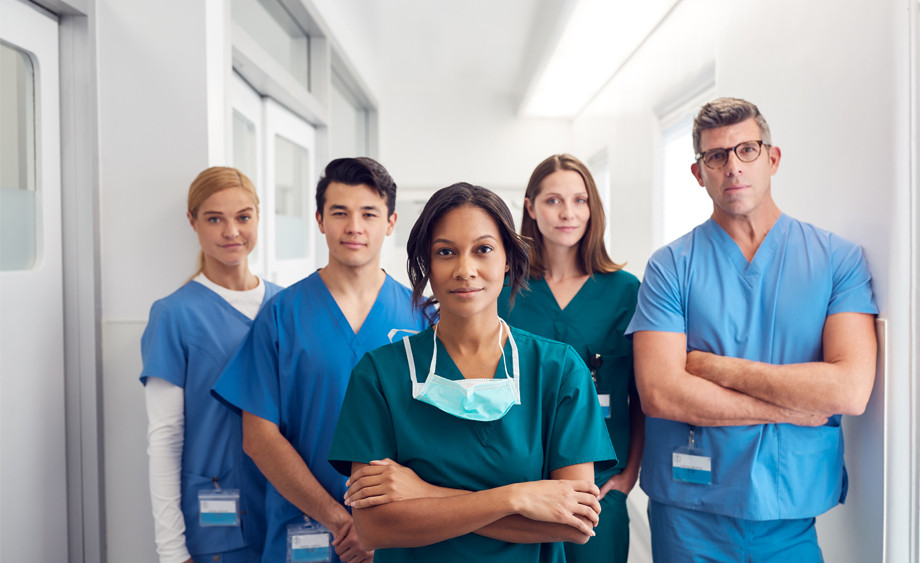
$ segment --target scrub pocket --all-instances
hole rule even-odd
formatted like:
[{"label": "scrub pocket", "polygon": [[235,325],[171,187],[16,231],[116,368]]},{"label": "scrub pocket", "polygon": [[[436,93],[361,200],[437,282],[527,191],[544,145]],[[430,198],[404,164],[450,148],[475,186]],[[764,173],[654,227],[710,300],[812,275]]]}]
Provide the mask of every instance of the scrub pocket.
[{"label": "scrub pocket", "polygon": [[[246,546],[241,526],[200,527],[200,509],[198,495],[198,491],[204,489],[214,489],[213,476],[205,476],[182,472],[182,485],[181,508],[184,516],[186,527],[186,545],[191,555],[198,554],[219,553],[239,549]],[[217,478],[219,483],[227,483],[226,487],[230,489],[228,481],[231,471],[227,470]]]}]

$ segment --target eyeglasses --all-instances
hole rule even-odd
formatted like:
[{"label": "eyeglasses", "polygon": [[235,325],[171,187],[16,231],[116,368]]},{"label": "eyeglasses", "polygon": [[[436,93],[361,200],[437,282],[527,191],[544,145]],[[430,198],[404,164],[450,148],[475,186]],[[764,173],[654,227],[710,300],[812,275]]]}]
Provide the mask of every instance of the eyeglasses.
[{"label": "eyeglasses", "polygon": [[741,143],[731,148],[711,149],[700,153],[695,156],[696,160],[701,160],[711,169],[718,169],[724,166],[728,160],[728,152],[733,151],[739,160],[746,163],[752,162],[760,156],[764,142],[761,140],[754,140]]}]

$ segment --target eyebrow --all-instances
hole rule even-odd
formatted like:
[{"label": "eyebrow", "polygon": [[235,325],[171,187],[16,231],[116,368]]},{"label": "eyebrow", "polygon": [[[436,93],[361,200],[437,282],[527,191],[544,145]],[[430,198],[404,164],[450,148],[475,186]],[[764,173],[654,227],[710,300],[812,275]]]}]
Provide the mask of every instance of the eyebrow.
[{"label": "eyebrow", "polygon": [[[346,210],[350,209],[346,206],[338,204],[330,204],[330,211],[335,210]],[[379,207],[375,205],[369,205],[358,208],[364,210],[369,210],[380,211]]]},{"label": "eyebrow", "polygon": [[[555,192],[544,192],[546,193],[541,193],[539,197],[550,196],[563,197],[562,194]],[[573,195],[578,196],[583,195],[588,196],[587,191],[583,191],[581,192],[577,192]]]},{"label": "eyebrow", "polygon": [[[224,214],[220,211],[206,211],[202,214],[206,215],[210,214],[215,215],[222,215]],[[248,211],[253,211],[253,207],[248,207],[236,212],[237,214],[240,213]]]},{"label": "eyebrow", "polygon": [[[487,238],[490,239],[497,240],[494,236],[489,234],[486,234],[479,237],[473,241],[475,243]],[[454,244],[453,242],[447,239],[439,238],[432,241],[432,244],[439,243],[450,244]]]}]

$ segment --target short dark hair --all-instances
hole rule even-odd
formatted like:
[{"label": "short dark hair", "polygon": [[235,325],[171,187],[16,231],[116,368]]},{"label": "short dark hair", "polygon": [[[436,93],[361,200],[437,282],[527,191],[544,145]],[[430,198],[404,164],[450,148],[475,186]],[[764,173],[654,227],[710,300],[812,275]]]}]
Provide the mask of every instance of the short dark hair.
[{"label": "short dark hair", "polygon": [[511,289],[510,304],[519,291],[526,288],[530,262],[529,242],[515,231],[511,212],[503,200],[493,192],[485,188],[467,183],[457,183],[437,191],[428,201],[410,233],[407,245],[408,259],[407,269],[412,289],[412,300],[415,308],[422,311],[433,323],[437,313],[434,307],[438,302],[434,296],[422,301],[423,293],[429,281],[432,239],[432,233],[442,217],[451,210],[467,206],[482,209],[494,219],[499,229],[509,268],[507,276]]},{"label": "short dark hair", "polygon": [[377,190],[378,194],[386,200],[388,212],[387,217],[392,216],[395,210],[396,196],[396,184],[385,168],[379,162],[367,157],[359,157],[355,158],[341,158],[333,160],[327,164],[323,175],[318,182],[316,192],[316,200],[317,210],[322,217],[325,203],[325,193],[330,182],[336,182],[351,186],[366,185]]}]

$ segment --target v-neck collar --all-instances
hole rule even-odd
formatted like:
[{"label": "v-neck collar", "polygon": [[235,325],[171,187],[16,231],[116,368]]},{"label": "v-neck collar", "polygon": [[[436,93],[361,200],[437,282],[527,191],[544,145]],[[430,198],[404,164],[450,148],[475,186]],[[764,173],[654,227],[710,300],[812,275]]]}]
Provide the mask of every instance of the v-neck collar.
[{"label": "v-neck collar", "polygon": [[533,292],[541,292],[540,301],[544,303],[548,313],[558,322],[574,320],[582,310],[593,298],[601,287],[600,281],[596,278],[601,274],[595,273],[589,277],[565,307],[561,308],[545,278],[531,279],[529,283]]},{"label": "v-neck collar", "polygon": [[[434,338],[434,345],[438,347],[437,352],[437,364],[435,368],[435,373],[443,378],[451,380],[461,380],[465,379],[462,373],[439,339]],[[427,346],[428,352],[423,355],[419,354],[421,365],[417,362],[416,366],[418,375],[424,373],[424,377],[427,378],[434,349],[432,343],[434,328],[431,327],[420,333],[417,341],[419,346]],[[504,353],[496,367],[493,379],[506,379],[506,368],[509,375],[512,371],[511,366],[505,364],[505,358],[511,358],[512,350],[510,344],[510,333],[503,346]],[[419,383],[425,382],[420,377]]]},{"label": "v-neck collar", "polygon": [[711,218],[705,223],[712,236],[722,248],[735,266],[741,277],[751,286],[758,280],[770,262],[785,234],[788,229],[789,219],[785,213],[781,213],[761,243],[750,263],[746,258],[738,245],[722,227]]},{"label": "v-neck collar", "polygon": [[[188,283],[194,283],[200,293],[216,303],[230,314],[243,322],[249,327],[254,321],[242,313],[220,295],[211,289],[196,281],[193,280]],[[267,286],[259,309],[264,305],[269,298],[269,292]],[[264,280],[260,280],[260,283],[265,283]]]},{"label": "v-neck collar", "polygon": [[382,313],[385,292],[389,289],[389,284],[394,283],[389,275],[385,274],[385,280],[380,289],[371,308],[356,334],[334,297],[317,271],[313,275],[316,279],[317,290],[324,293],[324,297],[329,303],[332,311],[337,320],[339,328],[355,355],[363,355],[363,345],[370,336],[371,329],[366,327],[372,324],[374,319]]}]

